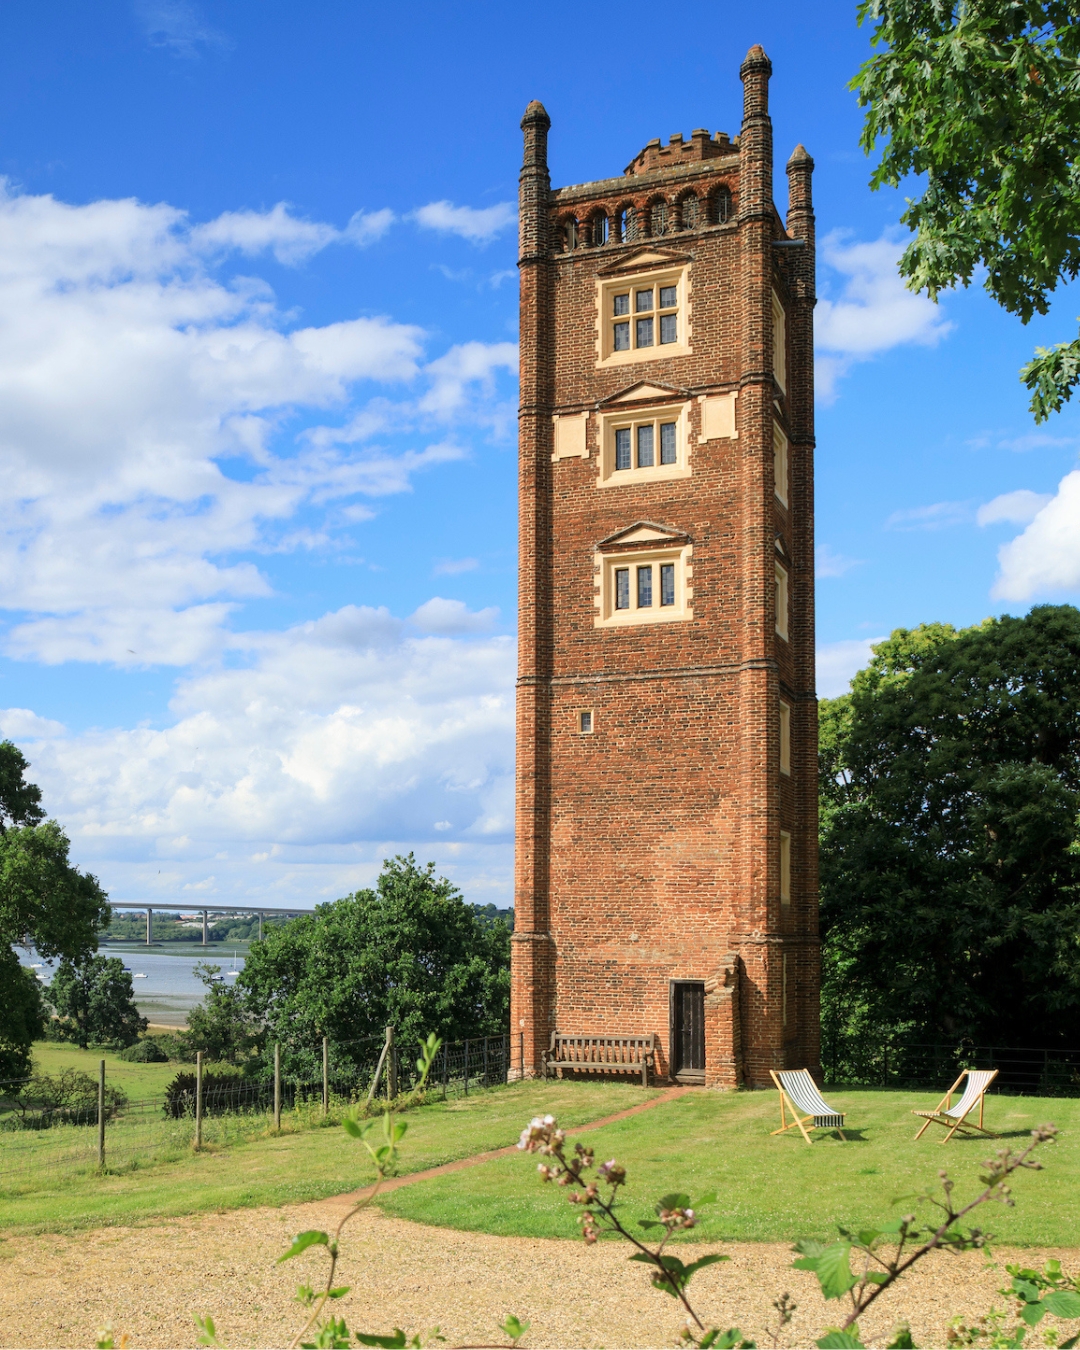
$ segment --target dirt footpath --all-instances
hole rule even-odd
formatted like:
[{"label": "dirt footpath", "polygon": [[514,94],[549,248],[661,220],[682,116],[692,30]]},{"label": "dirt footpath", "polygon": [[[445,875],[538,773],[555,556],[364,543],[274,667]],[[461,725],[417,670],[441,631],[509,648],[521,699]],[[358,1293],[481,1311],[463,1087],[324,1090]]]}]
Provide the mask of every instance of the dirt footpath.
[{"label": "dirt footpath", "polygon": [[[162,1226],[101,1229],[65,1236],[10,1237],[0,1241],[0,1344],[4,1347],[92,1347],[99,1329],[110,1325],[134,1349],[194,1346],[193,1315],[211,1313],[228,1347],[287,1347],[302,1322],[301,1309],[290,1299],[297,1283],[316,1280],[322,1268],[320,1248],[278,1268],[273,1261],[298,1231],[331,1227],[341,1217],[342,1201],[187,1217]],[[533,1323],[524,1347],[654,1347],[674,1344],[681,1322],[675,1303],[650,1287],[643,1267],[627,1262],[625,1248],[607,1242],[591,1249],[579,1242],[493,1237],[427,1227],[389,1217],[376,1209],[359,1214],[346,1231],[339,1280],[353,1289],[338,1305],[352,1329],[384,1333],[399,1325],[411,1332],[438,1326],[450,1344],[499,1342],[496,1326],[511,1312]],[[815,1333],[837,1318],[838,1304],[824,1305],[812,1275],[791,1270],[788,1244],[728,1244],[731,1260],[700,1272],[692,1286],[703,1315],[725,1327],[736,1323],[762,1345],[772,1299],[788,1289],[800,1307],[781,1344],[807,1347]],[[978,1253],[930,1258],[867,1318],[862,1330],[880,1346],[901,1316],[910,1322],[919,1346],[944,1346],[946,1320],[955,1313],[976,1316],[991,1307],[1001,1280]],[[1022,1252],[1025,1265],[1056,1255],[1072,1270],[1080,1263],[1080,1251]],[[1003,1249],[996,1254],[1001,1267],[1018,1256]]]}]

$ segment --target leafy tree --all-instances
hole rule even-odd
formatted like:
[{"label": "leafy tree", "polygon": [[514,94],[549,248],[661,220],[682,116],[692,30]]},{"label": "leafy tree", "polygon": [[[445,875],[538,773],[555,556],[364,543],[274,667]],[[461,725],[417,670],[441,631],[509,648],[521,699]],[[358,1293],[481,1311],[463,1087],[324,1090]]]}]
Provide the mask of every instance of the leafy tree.
[{"label": "leafy tree", "polygon": [[134,1002],[132,977],[120,958],[95,955],[77,962],[62,960],[45,994],[60,1019],[58,1029],[61,1035],[85,1049],[90,1042],[123,1046],[133,1045],[147,1025],[147,1020],[140,1015]]},{"label": "leafy tree", "polygon": [[260,1025],[246,1006],[241,990],[220,980],[221,966],[209,963],[198,963],[193,971],[208,989],[202,1003],[189,1013],[184,1039],[190,1053],[201,1051],[210,1059],[222,1063],[236,1063],[247,1058],[260,1041]]},{"label": "leafy tree", "polygon": [[[1048,311],[1051,292],[1080,273],[1080,13],[1074,0],[862,0],[858,18],[877,24],[871,41],[877,50],[852,83],[867,110],[861,142],[868,154],[884,143],[870,185],[896,187],[910,175],[925,176],[925,191],[909,204],[901,219],[917,236],[904,253],[900,268],[912,290],[926,289],[932,298],[959,282],[967,286],[978,269],[985,269],[984,287],[999,305],[1025,322]],[[1080,337],[1038,352],[1020,374],[1032,393],[1031,408],[1038,422],[1060,409],[1080,380]]]},{"label": "leafy tree", "polygon": [[41,1031],[40,1004],[20,967],[11,944],[32,944],[42,956],[79,960],[97,947],[97,931],[109,918],[107,897],[95,878],[74,868],[68,860],[69,841],[57,822],[44,819],[40,789],[25,779],[28,762],[12,741],[0,741],[0,1076],[23,1076],[29,1067],[31,1042]]},{"label": "leafy tree", "polygon": [[[325,1034],[336,1044],[336,1054],[350,1054],[341,1042],[382,1035],[385,1025],[394,1025],[399,1040],[419,1041],[432,1032],[445,1039],[500,1033],[506,1030],[509,1000],[509,931],[503,923],[484,923],[448,880],[435,876],[433,863],[421,869],[412,854],[386,861],[374,890],[360,890],[268,932],[262,942],[253,945],[238,981],[245,988],[249,1009],[266,1024],[268,1040],[292,1047],[297,1070]],[[367,1058],[369,1047],[357,1048],[355,1058]]]},{"label": "leafy tree", "polygon": [[31,1043],[44,1034],[45,1018],[39,983],[34,972],[21,965],[10,946],[0,950],[0,1081],[27,1078],[31,1069]]},{"label": "leafy tree", "polygon": [[967,1036],[982,1044],[1048,1046],[1076,1044],[1080,1028],[1080,611],[1070,606],[1041,606],[1022,619],[1005,617],[959,632],[944,624],[896,631],[853,682],[851,694],[821,704],[821,861],[826,1035],[885,1033],[910,1041]]}]

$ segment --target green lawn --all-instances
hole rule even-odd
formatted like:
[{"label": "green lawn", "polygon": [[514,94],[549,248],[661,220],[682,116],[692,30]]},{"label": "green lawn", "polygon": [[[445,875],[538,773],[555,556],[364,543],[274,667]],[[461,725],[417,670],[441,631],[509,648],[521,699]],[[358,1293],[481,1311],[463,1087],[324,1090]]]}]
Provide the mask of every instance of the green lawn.
[{"label": "green lawn", "polygon": [[[1016,1208],[995,1205],[981,1212],[978,1224],[1011,1244],[1080,1245],[1080,1100],[990,1097],[985,1124],[1003,1135],[1001,1142],[957,1139],[942,1147],[940,1130],[914,1142],[917,1125],[909,1110],[934,1106],[933,1094],[875,1091],[829,1091],[828,1100],[846,1113],[856,1138],[846,1144],[829,1137],[808,1147],[798,1134],[770,1138],[779,1123],[776,1092],[721,1094],[702,1091],[580,1137],[595,1148],[597,1161],[615,1156],[629,1171],[624,1210],[632,1220],[651,1216],[651,1204],[663,1193],[678,1189],[699,1196],[715,1190],[718,1200],[704,1210],[704,1222],[692,1235],[695,1239],[780,1241],[801,1237],[834,1237],[836,1224],[887,1219],[912,1208],[910,1197],[902,1210],[891,1204],[895,1197],[921,1193],[936,1185],[938,1169],[947,1165],[963,1197],[975,1195],[980,1164],[996,1147],[1023,1145],[1032,1126],[1052,1120],[1064,1134],[1041,1152],[1045,1170],[1015,1177]],[[424,1223],[504,1235],[569,1238],[577,1232],[576,1209],[568,1204],[565,1190],[539,1182],[534,1156],[504,1158],[395,1191],[379,1202],[387,1212]]]},{"label": "green lawn", "polygon": [[113,1053],[99,1050],[83,1050],[66,1043],[40,1041],[33,1045],[33,1068],[35,1072],[56,1074],[67,1068],[75,1068],[97,1079],[101,1058],[106,1060],[106,1081],[124,1091],[132,1102],[163,1096],[166,1087],[179,1071],[192,1071],[192,1066],[172,1062],[140,1064],[126,1062]]},{"label": "green lawn", "polygon": [[[78,1228],[151,1221],[191,1213],[314,1200],[362,1186],[374,1178],[361,1145],[349,1139],[339,1126],[242,1138],[197,1155],[170,1142],[177,1127],[171,1125],[160,1162],[101,1176],[89,1167],[42,1167],[23,1180],[16,1175],[0,1193],[0,1231],[63,1231]],[[515,1142],[524,1123],[534,1114],[552,1112],[569,1123],[586,1123],[657,1094],[629,1084],[519,1083],[443,1103],[437,1102],[409,1112],[402,1171],[414,1171]],[[0,1169],[4,1148],[25,1145],[27,1131],[0,1135]],[[63,1130],[43,1132],[63,1144]],[[209,1121],[206,1127],[210,1135],[225,1122]]]}]

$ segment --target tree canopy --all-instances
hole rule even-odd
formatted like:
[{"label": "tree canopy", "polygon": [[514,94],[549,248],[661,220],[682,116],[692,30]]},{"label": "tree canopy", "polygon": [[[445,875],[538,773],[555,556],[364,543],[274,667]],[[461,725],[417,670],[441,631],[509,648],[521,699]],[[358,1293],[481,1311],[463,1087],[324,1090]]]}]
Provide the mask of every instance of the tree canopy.
[{"label": "tree canopy", "polygon": [[207,992],[202,1003],[193,1008],[187,1017],[187,1028],[181,1037],[191,1055],[201,1051],[212,1061],[233,1064],[246,1060],[261,1040],[260,1026],[245,1004],[242,990],[234,984],[228,984],[220,978],[221,966],[200,961],[192,971],[206,986]]},{"label": "tree canopy", "polygon": [[[268,1042],[281,1041],[286,1051],[302,1057],[313,1052],[325,1034],[336,1043],[382,1035],[386,1025],[394,1025],[399,1041],[417,1041],[432,1031],[449,1040],[506,1031],[509,999],[509,929],[502,923],[484,923],[449,880],[435,876],[434,863],[419,868],[413,855],[386,860],[374,889],[365,889],[318,908],[313,916],[300,916],[253,945],[238,981],[245,990],[249,1008],[266,1024]],[[356,1050],[357,1059],[369,1055],[367,1046]]]},{"label": "tree canopy", "polygon": [[[924,193],[910,202],[901,220],[916,234],[900,264],[911,288],[933,296],[958,283],[968,286],[979,269],[985,269],[984,286],[996,303],[1025,322],[1048,311],[1051,292],[1080,273],[1080,8],[1074,0],[862,0],[858,18],[876,24],[871,40],[876,51],[852,83],[866,112],[861,144],[868,154],[882,146],[870,185],[898,187],[909,175],[926,176]],[[1020,374],[1032,393],[1031,408],[1038,422],[1060,409],[1080,380],[1080,337],[1037,352]]]},{"label": "tree canopy", "polygon": [[45,819],[39,787],[25,780],[28,762],[12,741],[0,741],[0,991],[0,1077],[23,1077],[29,1070],[31,1041],[41,1033],[40,1000],[24,975],[11,944],[31,943],[41,955],[79,961],[96,949],[98,931],[110,918],[107,897],[94,876],[80,871],[69,862],[69,840],[57,822]]},{"label": "tree canopy", "polygon": [[93,955],[76,962],[62,961],[45,993],[59,1019],[57,1029],[64,1038],[75,1042],[84,1049],[91,1043],[124,1046],[133,1045],[147,1025],[147,1020],[140,1016],[134,1001],[132,976],[120,958]]},{"label": "tree canopy", "polygon": [[960,632],[940,623],[895,632],[853,682],[851,694],[821,704],[821,913],[824,944],[826,1034],[887,1035],[911,1041],[969,1037],[981,1044],[1051,1047],[1080,1040],[1080,611],[1068,605],[1035,607],[1024,619],[1003,617]]}]

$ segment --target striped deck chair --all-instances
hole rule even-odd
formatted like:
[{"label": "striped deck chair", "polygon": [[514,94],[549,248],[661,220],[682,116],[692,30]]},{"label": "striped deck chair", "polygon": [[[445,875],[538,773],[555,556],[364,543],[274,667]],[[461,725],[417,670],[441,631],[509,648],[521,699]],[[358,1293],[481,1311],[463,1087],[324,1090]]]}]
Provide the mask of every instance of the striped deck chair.
[{"label": "striped deck chair", "polygon": [[[771,1134],[778,1135],[797,1126],[808,1144],[813,1142],[805,1127],[809,1123],[812,1129],[835,1130],[846,1143],[846,1138],[842,1129],[845,1118],[843,1114],[835,1111],[823,1100],[812,1077],[807,1069],[770,1071],[771,1076],[780,1094],[781,1128]],[[785,1100],[790,1107],[794,1118],[790,1123],[786,1123]]]},{"label": "striped deck chair", "polygon": [[[916,1116],[925,1118],[925,1122],[916,1134],[915,1139],[919,1139],[931,1123],[937,1123],[947,1128],[948,1132],[942,1143],[949,1141],[957,1131],[973,1134],[977,1131],[990,1136],[994,1133],[983,1128],[983,1116],[984,1096],[999,1070],[967,1070],[963,1071],[934,1111],[912,1111]],[[968,1081],[962,1096],[955,1106],[950,1106],[951,1098],[966,1075]],[[978,1107],[979,1117],[977,1125],[966,1118]]]}]

